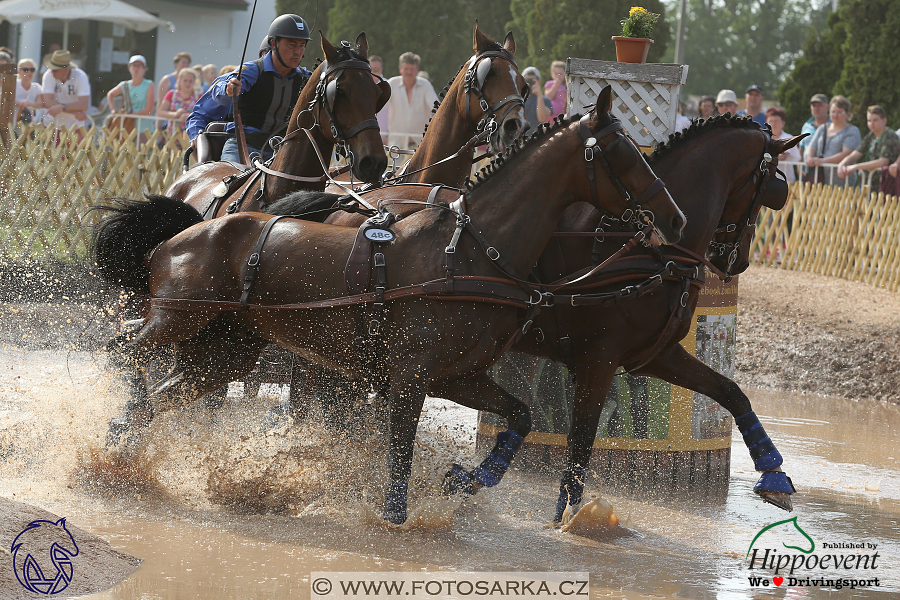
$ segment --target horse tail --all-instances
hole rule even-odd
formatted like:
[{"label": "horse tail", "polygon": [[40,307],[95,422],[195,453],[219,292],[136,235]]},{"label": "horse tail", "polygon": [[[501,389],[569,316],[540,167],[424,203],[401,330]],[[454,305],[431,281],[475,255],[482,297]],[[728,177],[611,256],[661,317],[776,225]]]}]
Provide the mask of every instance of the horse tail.
[{"label": "horse tail", "polygon": [[201,214],[194,208],[180,200],[160,195],[145,195],[146,200],[117,198],[111,206],[98,206],[94,208],[111,212],[96,225],[91,246],[91,254],[98,267],[99,274],[104,281],[135,292],[149,294],[149,273],[145,259],[154,248],[191,226],[203,221]]},{"label": "horse tail", "polygon": [[333,193],[303,190],[292,193],[269,205],[265,210],[267,214],[296,216],[308,221],[323,222],[332,214],[334,208],[339,204],[339,200],[344,197]]}]

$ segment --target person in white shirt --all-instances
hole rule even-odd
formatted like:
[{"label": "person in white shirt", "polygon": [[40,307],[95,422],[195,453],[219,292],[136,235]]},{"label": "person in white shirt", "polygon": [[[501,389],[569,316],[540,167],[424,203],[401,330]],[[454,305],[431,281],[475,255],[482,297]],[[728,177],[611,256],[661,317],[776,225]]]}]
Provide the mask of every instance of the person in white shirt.
[{"label": "person in white shirt", "polygon": [[431,117],[434,104],[438,98],[430,82],[418,76],[421,57],[411,52],[400,55],[399,64],[400,75],[389,79],[392,93],[388,106],[389,145],[395,144],[404,149],[413,147],[420,141],[426,125]]},{"label": "person in white shirt", "polygon": [[36,110],[43,106],[40,99],[42,92],[42,86],[33,81],[36,73],[36,64],[32,59],[24,58],[19,61],[17,66],[18,72],[16,87],[15,103],[17,108],[16,112],[25,116],[25,121],[29,122],[34,115]]},{"label": "person in white shirt", "polygon": [[45,123],[69,126],[83,126],[87,121],[87,111],[90,105],[90,83],[86,73],[72,64],[70,52],[66,50],[57,50],[44,62],[48,70],[44,73],[42,86],[43,92],[41,97],[43,104],[48,110],[44,118]]}]

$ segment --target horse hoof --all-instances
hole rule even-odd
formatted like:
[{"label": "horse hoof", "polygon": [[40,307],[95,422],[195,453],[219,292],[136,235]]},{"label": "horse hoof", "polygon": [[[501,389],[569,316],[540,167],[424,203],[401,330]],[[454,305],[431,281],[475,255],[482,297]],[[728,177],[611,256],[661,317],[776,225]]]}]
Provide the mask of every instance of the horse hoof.
[{"label": "horse hoof", "polygon": [[791,480],[786,474],[781,471],[768,471],[763,473],[756,485],[754,487],[754,492],[761,497],[764,501],[791,513],[793,509],[791,495],[796,492]]},{"label": "horse hoof", "polygon": [[447,472],[442,483],[442,495],[447,496],[451,496],[459,494],[463,494],[471,496],[475,493],[472,474],[467,471],[458,464],[454,464],[449,472]]}]

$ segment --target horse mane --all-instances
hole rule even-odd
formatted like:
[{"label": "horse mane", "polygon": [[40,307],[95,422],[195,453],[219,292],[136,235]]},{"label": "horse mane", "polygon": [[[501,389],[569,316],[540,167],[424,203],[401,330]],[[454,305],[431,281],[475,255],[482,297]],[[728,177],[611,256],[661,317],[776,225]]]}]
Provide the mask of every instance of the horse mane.
[{"label": "horse mane", "polygon": [[559,114],[555,117],[553,123],[542,123],[532,135],[518,138],[506,151],[492,159],[490,163],[475,174],[475,182],[468,177],[466,181],[466,191],[473,191],[486,182],[506,165],[511,162],[515,162],[515,158],[527,148],[538,145],[539,141],[543,138],[567,127],[570,123],[578,121],[582,116],[574,113],[569,119]]},{"label": "horse mane", "polygon": [[647,158],[648,164],[653,164],[688,142],[716,129],[729,128],[741,128],[761,130],[767,132],[771,135],[771,130],[768,125],[764,127],[750,117],[745,115],[733,116],[729,113],[719,114],[706,119],[693,119],[689,127],[681,132],[672,133],[666,142],[660,143]]},{"label": "horse mane", "polygon": [[334,207],[339,200],[345,196],[322,191],[306,190],[300,190],[291,193],[267,206],[262,212],[273,215],[303,215],[305,220],[323,222],[331,214],[325,210]]},{"label": "horse mane", "polygon": [[[433,119],[438,109],[456,78],[459,74],[466,66],[468,62],[461,65],[456,76],[450,79],[438,96],[438,101],[435,102],[428,123],[426,123],[423,135],[427,130],[428,126]],[[499,51],[503,49],[503,45],[495,40],[485,35],[487,42],[491,47],[487,51]]]}]

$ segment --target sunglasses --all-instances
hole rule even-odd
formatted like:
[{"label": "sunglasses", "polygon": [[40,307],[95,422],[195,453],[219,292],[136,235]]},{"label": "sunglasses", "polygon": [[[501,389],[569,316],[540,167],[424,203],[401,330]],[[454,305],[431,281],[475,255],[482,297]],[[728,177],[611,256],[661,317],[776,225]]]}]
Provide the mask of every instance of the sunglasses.
[{"label": "sunglasses", "polygon": [[32,68],[20,67],[19,70],[27,73],[28,72],[35,72],[36,70],[36,68]]}]

